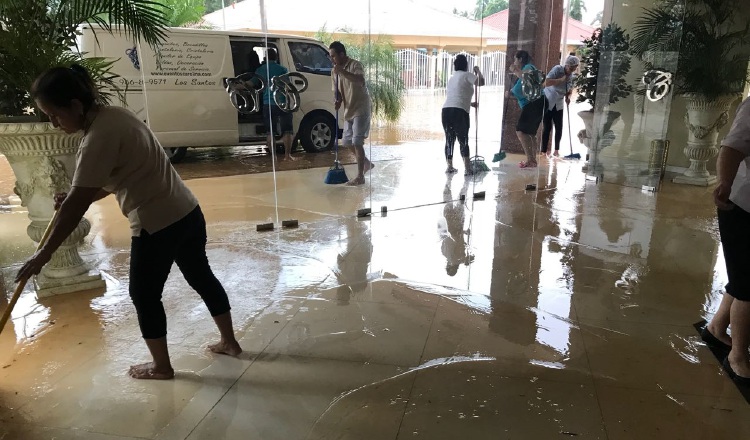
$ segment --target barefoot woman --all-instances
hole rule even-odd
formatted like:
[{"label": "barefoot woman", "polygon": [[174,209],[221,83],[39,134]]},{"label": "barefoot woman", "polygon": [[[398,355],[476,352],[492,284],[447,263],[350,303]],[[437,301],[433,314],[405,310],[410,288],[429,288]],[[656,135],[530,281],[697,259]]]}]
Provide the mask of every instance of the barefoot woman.
[{"label": "barefoot woman", "polygon": [[129,220],[132,232],[129,293],[135,306],[142,335],[153,358],[153,362],[132,366],[128,374],[137,379],[171,379],[175,375],[168,355],[166,315],[161,299],[164,286],[172,265],[175,261],[188,282],[201,296],[221,333],[220,343],[210,346],[213,352],[238,355],[241,349],[234,335],[227,294],[209,266],[205,250],[207,240],[205,220],[197,200],[172,167],[165,153],[150,129],[131,112],[122,108],[102,105],[93,82],[84,68],[74,65],[70,68],[54,68],[41,75],[32,87],[32,96],[40,109],[48,116],[53,125],[68,133],[83,132],[71,189],[68,194],[55,195],[59,212],[49,240],[19,271],[16,281],[38,274],[64,240],[75,228],[91,204],[111,194],[115,195],[123,213]]}]

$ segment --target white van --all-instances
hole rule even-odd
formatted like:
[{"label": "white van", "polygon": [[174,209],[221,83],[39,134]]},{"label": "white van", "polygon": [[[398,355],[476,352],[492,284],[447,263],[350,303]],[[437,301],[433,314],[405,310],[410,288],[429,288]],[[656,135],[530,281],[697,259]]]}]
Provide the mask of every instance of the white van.
[{"label": "white van", "polygon": [[[136,45],[116,32],[112,35],[96,27],[83,26],[80,47],[87,57],[101,57],[116,60],[113,69],[126,92],[126,105],[148,123],[174,163],[183,158],[188,147],[203,147],[265,144],[266,132],[261,113],[241,114],[232,106],[223,81],[254,70],[264,58],[267,46],[278,51],[280,64],[305,76],[309,87],[302,93],[299,111],[293,113],[295,134],[306,152],[318,152],[332,147],[334,142],[335,121],[331,77],[332,64],[326,47],[320,42],[311,38],[273,34],[247,32],[173,28],[168,29],[166,39],[160,48],[161,56],[158,63],[154,52],[146,44]],[[299,78],[292,82],[303,83]]]}]

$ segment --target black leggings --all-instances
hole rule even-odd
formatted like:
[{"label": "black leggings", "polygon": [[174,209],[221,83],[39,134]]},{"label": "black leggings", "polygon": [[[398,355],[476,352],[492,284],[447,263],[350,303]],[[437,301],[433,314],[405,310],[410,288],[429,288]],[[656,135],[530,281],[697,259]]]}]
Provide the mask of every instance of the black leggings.
[{"label": "black leggings", "polygon": [[458,140],[460,147],[460,152],[462,157],[469,157],[470,153],[468,143],[470,123],[470,114],[461,108],[450,107],[442,109],[442,123],[444,130],[446,139],[445,148],[445,156],[447,160],[452,160],[455,141]]},{"label": "black leggings", "polygon": [[131,249],[129,293],[136,309],[139,323],[143,338],[154,339],[166,336],[167,332],[166,314],[162,302],[163,289],[173,263],[176,263],[188,283],[202,298],[212,316],[217,316],[230,311],[230,306],[226,292],[211,270],[206,254],[207,237],[205,219],[199,206],[182,219],[164,229],[152,234],[142,230],[140,237],[132,237]]},{"label": "black leggings", "polygon": [[541,152],[545,153],[547,152],[551,133],[554,121],[555,137],[555,149],[556,151],[560,149],[560,144],[562,137],[564,113],[564,108],[557,109],[557,103],[553,109],[549,111],[549,104],[545,97],[545,108],[543,120],[543,130]]}]

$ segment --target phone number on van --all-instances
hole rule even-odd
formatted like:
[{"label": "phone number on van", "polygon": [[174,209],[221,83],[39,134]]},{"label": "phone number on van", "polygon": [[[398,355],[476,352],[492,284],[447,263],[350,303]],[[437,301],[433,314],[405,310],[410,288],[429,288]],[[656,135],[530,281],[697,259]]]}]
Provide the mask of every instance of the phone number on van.
[{"label": "phone number on van", "polygon": [[[184,79],[174,79],[174,85],[181,86],[214,86],[218,83],[216,81],[208,80],[203,80],[195,78],[189,81]],[[120,78],[119,81],[122,84],[128,86],[143,86],[144,82],[143,80],[128,80],[124,78]],[[145,83],[148,85],[167,85],[167,79],[150,79]]]}]

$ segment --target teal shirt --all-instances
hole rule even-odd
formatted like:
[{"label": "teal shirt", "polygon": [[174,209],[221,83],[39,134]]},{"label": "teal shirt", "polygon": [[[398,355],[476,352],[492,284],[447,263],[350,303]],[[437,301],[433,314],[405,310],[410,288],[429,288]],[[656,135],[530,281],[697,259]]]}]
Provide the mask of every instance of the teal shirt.
[{"label": "teal shirt", "polygon": [[263,64],[257,68],[255,73],[263,79],[266,85],[263,95],[262,101],[263,105],[276,105],[271,94],[271,85],[268,79],[288,73],[288,69],[274,61],[270,61],[266,64]]},{"label": "teal shirt", "polygon": [[[522,90],[522,80],[519,78],[514,86],[511,90],[511,92],[518,101],[520,107],[522,108],[526,106],[529,102]],[[522,67],[522,71],[526,71],[531,70],[536,68],[533,64],[528,64]]]}]

